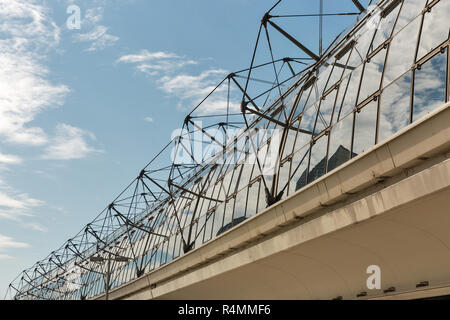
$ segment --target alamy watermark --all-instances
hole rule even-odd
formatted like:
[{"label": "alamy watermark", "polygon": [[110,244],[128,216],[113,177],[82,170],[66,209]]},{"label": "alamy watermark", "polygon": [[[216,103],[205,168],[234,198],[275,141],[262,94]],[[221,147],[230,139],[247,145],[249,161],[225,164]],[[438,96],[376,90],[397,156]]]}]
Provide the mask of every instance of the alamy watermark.
[{"label": "alamy watermark", "polygon": [[171,157],[174,164],[183,165],[200,164],[212,161],[218,164],[230,163],[235,164],[242,162],[246,164],[260,165],[264,175],[273,175],[279,161],[279,153],[281,142],[282,130],[278,129],[253,129],[247,130],[243,128],[229,128],[226,130],[217,130],[217,128],[203,128],[203,121],[194,121],[194,131],[190,131],[181,128],[174,131],[171,138],[175,143],[172,149]]},{"label": "alamy watermark", "polygon": [[66,21],[66,25],[69,30],[80,30],[81,28],[81,10],[79,6],[77,5],[71,5],[67,7],[66,13],[70,15],[69,16]]}]

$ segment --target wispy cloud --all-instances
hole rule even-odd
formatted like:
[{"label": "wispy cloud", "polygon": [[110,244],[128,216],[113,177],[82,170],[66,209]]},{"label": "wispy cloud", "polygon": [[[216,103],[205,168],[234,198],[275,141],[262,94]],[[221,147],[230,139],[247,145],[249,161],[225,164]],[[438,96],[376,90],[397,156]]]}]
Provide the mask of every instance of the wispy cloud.
[{"label": "wispy cloud", "polygon": [[154,123],[152,122],[154,121],[152,117],[148,117],[144,118],[145,121],[150,123]]},{"label": "wispy cloud", "polygon": [[31,216],[30,210],[36,207],[43,206],[44,202],[40,200],[32,198],[24,193],[20,193],[8,187],[5,187],[0,190],[0,218],[4,218],[9,219],[16,220],[20,217],[25,216]]},{"label": "wispy cloud", "polygon": [[[29,244],[22,242],[18,242],[13,239],[13,238],[0,234],[0,252],[4,252],[10,249],[21,249],[29,247]],[[12,259],[13,257],[7,254],[0,254],[0,259]]]},{"label": "wispy cloud", "polygon": [[56,137],[51,141],[50,145],[46,148],[46,152],[42,157],[43,159],[54,160],[67,160],[80,159],[86,157],[89,153],[103,152],[90,146],[87,141],[88,139],[95,140],[95,135],[85,130],[65,124],[58,124],[56,131]]},{"label": "wispy cloud", "polygon": [[186,66],[191,65],[195,65],[199,63],[191,59],[187,59],[183,57],[173,53],[166,52],[160,51],[154,52],[150,52],[147,50],[143,50],[138,53],[127,55],[121,57],[115,62],[120,63],[125,63],[134,64],[136,69],[140,72],[153,76],[154,76],[171,72],[176,71]]},{"label": "wispy cloud", "polygon": [[0,80],[0,136],[5,138],[9,142],[32,145],[41,145],[46,143],[48,138],[41,128],[28,125],[36,115],[44,109],[61,105],[65,96],[70,90],[65,86],[52,84],[47,78],[49,71],[42,63],[48,50],[55,47],[59,42],[60,30],[48,15],[45,7],[32,2],[16,0],[3,0],[0,12],[0,69],[2,73]]},{"label": "wispy cloud", "polygon": [[18,164],[22,162],[22,159],[18,156],[14,155],[4,154],[0,153],[0,164]]},{"label": "wispy cloud", "polygon": [[[158,89],[169,95],[179,99],[178,107],[184,111],[192,108],[211,92],[227,73],[227,71],[219,68],[210,68],[202,71],[198,74],[194,74],[186,72],[185,67],[191,65],[199,65],[197,61],[173,53],[161,51],[151,52],[147,50],[143,50],[135,54],[125,55],[116,60],[117,63],[125,63],[134,65],[135,69],[139,72],[143,73],[155,79]],[[196,111],[200,114],[211,114],[219,112],[223,112],[228,109],[233,112],[239,110],[239,105],[235,103],[227,104],[226,97],[211,97],[211,98]],[[224,91],[221,87],[217,92]]]},{"label": "wispy cloud", "polygon": [[73,36],[76,42],[83,42],[90,43],[90,46],[85,51],[98,51],[114,45],[120,38],[112,34],[108,33],[109,28],[99,23],[103,20],[104,8],[100,6],[100,7],[93,8],[87,9],[84,17],[82,20],[82,30],[88,29],[89,31]]},{"label": "wispy cloud", "polygon": [[109,34],[108,33],[108,28],[105,26],[96,26],[93,30],[87,33],[75,36],[75,39],[80,42],[91,42],[91,46],[85,50],[88,51],[96,51],[105,49],[107,47],[114,45],[115,42],[119,40],[119,37]]},{"label": "wispy cloud", "polygon": [[27,222],[29,223],[24,223],[23,226],[24,228],[34,230],[32,231],[46,232],[49,230],[44,226],[36,222]]}]

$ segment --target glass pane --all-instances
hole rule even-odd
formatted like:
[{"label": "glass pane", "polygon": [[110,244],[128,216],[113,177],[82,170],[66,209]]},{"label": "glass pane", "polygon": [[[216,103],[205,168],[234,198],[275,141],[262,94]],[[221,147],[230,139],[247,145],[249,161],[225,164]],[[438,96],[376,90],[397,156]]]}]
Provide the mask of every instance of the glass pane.
[{"label": "glass pane", "polygon": [[403,29],[396,35],[394,36],[389,49],[384,78],[384,86],[392,82],[411,68],[414,62],[415,51],[421,17],[418,17]]},{"label": "glass pane", "polygon": [[386,50],[383,49],[375,55],[370,61],[365,64],[365,68],[359,96],[359,104],[371,95],[380,88],[380,83],[385,61]]},{"label": "glass pane", "polygon": [[399,18],[395,28],[395,32],[397,32],[401,29],[420,14],[424,8],[426,4],[427,0],[406,0],[403,4]]},{"label": "glass pane", "polygon": [[431,12],[426,12],[425,14],[418,54],[419,59],[436,47],[441,43],[446,40],[449,36],[449,30],[450,26],[449,22],[450,6],[450,1],[446,0],[440,0],[436,5],[432,7]]},{"label": "glass pane", "polygon": [[318,109],[318,104],[313,104],[315,105],[310,106],[304,113],[301,120],[300,128],[307,131],[312,132],[314,128]]},{"label": "glass pane", "polygon": [[[372,46],[372,50],[374,50],[390,37],[392,33],[394,24],[395,24],[401,6],[399,4],[396,8],[385,17],[380,20],[379,19],[379,24],[377,25],[377,29],[375,37]],[[377,13],[381,16],[381,11]],[[391,2],[387,2],[387,6],[389,3]]]},{"label": "glass pane", "polygon": [[314,181],[322,176],[326,173],[327,155],[328,136],[324,135],[318,139],[311,149],[311,155],[309,167],[308,180],[308,184]]},{"label": "glass pane", "polygon": [[351,113],[343,119],[334,125],[331,131],[330,138],[329,154],[328,167],[328,172],[336,168],[350,159],[351,141],[352,137],[353,119],[353,114]]},{"label": "glass pane", "polygon": [[213,217],[214,218],[212,228],[212,238],[215,238],[222,227],[223,218],[224,206],[224,202],[219,205],[218,206],[215,213]]},{"label": "glass pane", "polygon": [[355,117],[355,126],[353,144],[353,154],[360,154],[364,152],[375,144],[375,138],[377,118],[377,108],[378,104],[376,101],[372,101],[372,102],[365,106],[359,112],[356,112]]},{"label": "glass pane", "polygon": [[410,114],[410,99],[411,77],[410,73],[408,72],[389,86],[383,90],[381,98],[381,104],[379,125],[378,142],[380,142],[391,136],[404,127],[409,124]]},{"label": "glass pane", "polygon": [[307,168],[308,162],[309,149],[309,145],[302,148],[295,153],[292,162],[291,176],[292,176],[289,187],[291,193],[293,193],[301,188],[306,185]]},{"label": "glass pane", "polygon": [[[290,171],[290,163],[291,162],[287,161],[280,167],[278,183],[278,190],[280,191],[289,183]],[[283,195],[283,197],[286,196],[287,192],[286,191]]]},{"label": "glass pane", "polygon": [[294,118],[296,117],[304,111],[304,108],[306,103],[308,99],[308,97],[312,89],[313,88],[309,88],[305,90],[304,90],[301,95],[300,100],[297,106],[294,114]]},{"label": "glass pane", "polygon": [[258,183],[254,183],[250,188],[249,186],[249,192],[247,202],[246,217],[250,217],[255,215],[257,210],[257,206],[259,190],[259,182],[256,182]]},{"label": "glass pane", "polygon": [[366,27],[368,28],[362,28],[355,37],[356,43],[352,51],[349,61],[348,66],[357,67],[362,64],[362,63],[367,56],[369,48],[372,42],[375,32],[376,28]]},{"label": "glass pane", "polygon": [[327,66],[324,64],[319,68],[318,79],[315,84],[315,90],[317,90],[319,98],[323,93],[326,85],[329,79],[333,66],[332,64],[328,64]]},{"label": "glass pane", "polygon": [[428,113],[441,106],[445,103],[446,78],[447,56],[447,48],[444,54],[439,53],[428,61],[422,65],[421,69],[415,71],[414,96],[413,117],[413,121],[420,119]]},{"label": "glass pane", "polygon": [[247,193],[247,188],[246,188],[241,191],[238,194],[236,198],[235,206],[234,211],[234,220],[241,218],[245,216],[245,212]]},{"label": "glass pane", "polygon": [[235,199],[233,198],[226,203],[225,209],[224,213],[225,211],[223,222],[221,231],[222,233],[231,228],[233,217],[233,211],[234,203]]},{"label": "glass pane", "polygon": [[320,133],[320,132],[326,128],[328,128],[331,122],[331,118],[333,111],[335,103],[337,90],[334,90],[328,94],[321,102],[319,118],[317,122],[316,128],[316,132]]},{"label": "glass pane", "polygon": [[[362,65],[356,69],[352,72],[348,81],[348,87],[346,84],[345,93],[345,97],[343,94],[343,103],[340,112],[340,118],[342,118],[353,111],[355,107],[356,103],[356,99],[360,82],[361,73],[362,69]],[[343,88],[340,89],[341,93],[344,88]],[[342,82],[346,83],[347,81]]]}]

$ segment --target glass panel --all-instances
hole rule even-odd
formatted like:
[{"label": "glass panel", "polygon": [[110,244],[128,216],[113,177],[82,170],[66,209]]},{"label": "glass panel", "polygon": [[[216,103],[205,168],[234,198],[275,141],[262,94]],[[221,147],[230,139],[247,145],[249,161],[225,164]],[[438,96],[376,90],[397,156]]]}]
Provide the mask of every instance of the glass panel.
[{"label": "glass panel", "polygon": [[[348,81],[348,85],[345,90],[345,96],[342,96],[344,100],[340,112],[340,118],[342,118],[353,111],[355,107],[356,103],[356,99],[360,82],[361,73],[362,65],[361,65],[351,73],[350,78]],[[343,88],[339,89],[343,91]],[[343,82],[346,83],[346,81]]]},{"label": "glass panel", "polygon": [[292,130],[289,130],[287,135],[283,153],[282,158],[283,159],[285,158],[292,153],[294,149],[294,145],[296,136],[296,131]]},{"label": "glass panel", "polygon": [[235,199],[233,198],[229,200],[225,207],[225,212],[222,227],[223,227],[221,231],[224,232],[230,228],[233,217],[233,211],[234,203]]},{"label": "glass panel", "polygon": [[419,15],[424,8],[426,4],[427,0],[406,0],[403,5],[401,11],[398,21],[395,28],[395,32],[397,32],[415,18]]},{"label": "glass panel", "polygon": [[249,193],[248,197],[247,204],[246,216],[249,217],[253,216],[256,214],[258,198],[259,188],[259,182],[256,183],[255,183],[250,187],[249,188]]},{"label": "glass panel", "polygon": [[307,90],[303,91],[299,102],[294,114],[294,118],[296,117],[304,111],[304,108],[306,103],[308,99],[308,97],[311,92],[312,88],[308,88]]},{"label": "glass panel", "polygon": [[355,117],[355,124],[353,146],[353,153],[357,155],[364,152],[375,144],[375,137],[377,118],[377,108],[378,104],[376,101],[372,101],[372,102],[365,106],[359,112],[356,112]]},{"label": "glass panel", "polygon": [[214,216],[213,225],[212,238],[215,238],[222,227],[223,217],[224,207],[224,203],[222,203],[219,205],[218,206]]},{"label": "glass panel", "polygon": [[398,33],[393,39],[391,43],[388,55],[384,79],[384,85],[389,84],[411,68],[414,62],[415,51],[421,16],[416,18],[416,19]]},{"label": "glass panel", "polygon": [[365,64],[365,68],[359,96],[359,104],[371,95],[380,88],[381,78],[384,66],[386,50],[383,49],[375,55],[370,61]]},{"label": "glass panel", "polygon": [[331,72],[333,68],[333,65],[329,64],[328,66],[323,65],[319,68],[318,79],[315,84],[315,90],[317,90],[319,98],[323,93],[324,92],[325,86],[328,82],[330,75]]},{"label": "glass panel", "polygon": [[320,177],[325,174],[326,170],[327,158],[327,154],[328,136],[324,135],[318,139],[311,149],[311,155],[309,167],[308,180],[308,184],[314,181]]},{"label": "glass panel", "polygon": [[418,54],[419,59],[436,47],[441,43],[446,40],[449,36],[449,30],[450,26],[449,21],[450,5],[450,1],[446,0],[442,0],[432,7],[431,12],[426,12],[425,14]]},{"label": "glass panel", "polygon": [[237,194],[234,211],[234,218],[235,220],[241,218],[245,216],[245,212],[247,193],[247,188],[244,189]]},{"label": "glass panel", "polygon": [[364,60],[367,56],[369,47],[371,45],[375,32],[376,28],[372,28],[366,26],[366,28],[361,28],[355,38],[357,42],[352,51],[349,61],[348,66],[356,67],[360,65]]},{"label": "glass panel", "polygon": [[304,113],[302,117],[300,127],[302,130],[306,130],[312,132],[314,128],[318,109],[318,104],[313,104],[315,105],[310,106]]},{"label": "glass panel", "polygon": [[413,117],[413,121],[420,119],[428,113],[441,106],[445,103],[446,79],[447,55],[447,48],[444,54],[439,53],[422,65],[421,69],[415,71],[414,96]]},{"label": "glass panel", "polygon": [[[379,24],[377,25],[377,29],[376,33],[372,46],[372,50],[374,50],[390,37],[392,33],[393,27],[397,19],[398,14],[401,6],[399,5],[383,19],[382,17],[380,21],[379,19]],[[381,11],[377,13],[381,16]],[[388,5],[391,2],[387,2]]]},{"label": "glass panel", "polygon": [[[280,191],[289,183],[290,167],[290,162],[288,161],[284,163],[280,168],[278,183],[278,190]],[[283,196],[283,197],[287,195],[286,191]]]},{"label": "glass panel", "polygon": [[378,142],[380,142],[391,136],[404,127],[409,124],[410,114],[410,98],[411,76],[409,72],[383,90],[381,98],[381,104],[379,126]]},{"label": "glass panel", "polygon": [[351,113],[343,119],[334,125],[331,131],[330,140],[329,154],[328,167],[328,172],[336,168],[350,159],[351,141],[352,137],[353,119],[353,114]]},{"label": "glass panel", "polygon": [[329,127],[331,120],[331,115],[332,115],[335,103],[337,90],[334,90],[328,94],[321,102],[319,118],[317,121],[316,130],[316,132],[320,133],[324,129]]},{"label": "glass panel", "polygon": [[309,144],[308,144],[294,154],[291,173],[292,179],[291,179],[289,188],[292,193],[300,189],[308,183],[306,183],[307,173],[307,169],[309,153]]},{"label": "glass panel", "polygon": [[214,215],[214,211],[207,216],[207,220],[205,229],[204,242],[209,241],[211,238],[213,229]]},{"label": "glass panel", "polygon": [[[264,183],[261,180],[259,192],[258,201],[257,213],[259,213],[265,209],[267,207],[266,194]],[[267,182],[269,186],[271,184],[267,181],[267,177],[265,177],[266,181],[266,184]]]}]

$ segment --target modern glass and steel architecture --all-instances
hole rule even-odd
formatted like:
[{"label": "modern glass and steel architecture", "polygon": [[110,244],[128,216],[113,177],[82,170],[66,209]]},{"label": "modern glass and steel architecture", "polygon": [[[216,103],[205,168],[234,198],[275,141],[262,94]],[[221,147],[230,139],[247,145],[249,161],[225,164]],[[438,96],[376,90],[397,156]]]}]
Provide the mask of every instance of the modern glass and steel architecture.
[{"label": "modern glass and steel architecture", "polygon": [[[187,116],[182,128],[159,154],[145,167],[125,190],[79,233],[47,257],[19,275],[9,287],[8,299],[88,299],[104,293],[158,268],[208,242],[239,223],[256,215],[277,202],[298,192],[305,186],[398,132],[449,100],[449,52],[450,0],[383,0],[376,3],[352,0],[357,10],[357,22],[353,27],[342,33],[326,48],[314,53],[282,26],[282,15],[274,15],[280,6],[274,6],[262,19],[250,68],[230,74]],[[275,58],[271,39],[277,36],[294,46],[302,58]],[[268,57],[267,63],[256,63],[261,56]]]}]

